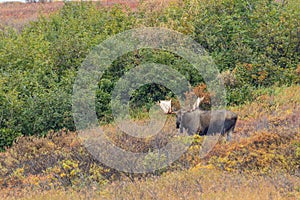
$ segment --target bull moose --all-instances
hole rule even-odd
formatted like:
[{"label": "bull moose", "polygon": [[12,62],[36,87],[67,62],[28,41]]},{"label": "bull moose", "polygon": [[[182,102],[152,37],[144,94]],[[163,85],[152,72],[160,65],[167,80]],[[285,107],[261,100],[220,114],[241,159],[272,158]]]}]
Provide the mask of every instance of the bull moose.
[{"label": "bull moose", "polygon": [[182,133],[184,128],[190,136],[191,135],[198,133],[201,135],[220,133],[224,136],[227,135],[227,141],[231,140],[232,134],[234,130],[238,116],[234,112],[226,110],[219,110],[209,111],[200,109],[199,106],[201,102],[204,98],[198,98],[195,103],[192,107],[192,109],[188,111],[180,110],[176,112],[167,112],[176,114],[176,127]]},{"label": "bull moose", "polygon": [[232,133],[235,127],[237,119],[237,115],[233,112],[227,110],[223,110],[207,111],[198,108],[191,111],[185,111],[179,110],[176,114],[176,128],[179,128],[181,133],[186,129],[188,134],[190,135],[198,133],[201,135],[205,135],[209,134],[220,133],[223,135],[227,134],[227,141],[231,140]]}]

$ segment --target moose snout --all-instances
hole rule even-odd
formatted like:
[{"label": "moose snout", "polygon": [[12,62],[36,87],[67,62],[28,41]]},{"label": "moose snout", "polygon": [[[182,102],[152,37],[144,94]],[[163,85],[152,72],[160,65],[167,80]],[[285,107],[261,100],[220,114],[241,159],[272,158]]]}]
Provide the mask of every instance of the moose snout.
[{"label": "moose snout", "polygon": [[180,127],[180,123],[176,122],[176,129],[179,129]]}]

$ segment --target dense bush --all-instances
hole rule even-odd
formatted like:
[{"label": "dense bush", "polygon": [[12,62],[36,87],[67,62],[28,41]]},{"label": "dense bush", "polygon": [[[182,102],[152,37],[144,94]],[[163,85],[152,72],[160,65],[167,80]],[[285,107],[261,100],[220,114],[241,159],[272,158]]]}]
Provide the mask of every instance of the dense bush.
[{"label": "dense bush", "polygon": [[280,85],[296,83],[297,79],[295,72],[296,67],[299,62],[299,55],[300,51],[299,46],[299,18],[298,11],[289,9],[273,1],[261,1],[257,0],[251,1],[232,1],[230,0],[219,3],[201,5],[199,9],[206,11],[197,13],[194,23],[194,31],[195,39],[205,47],[210,52],[213,57],[215,62],[221,71],[227,70],[231,70],[237,80],[236,84],[228,86],[228,103],[241,103],[247,100],[251,100],[252,90],[258,87],[267,87],[276,84]]},{"label": "dense bush", "polygon": [[64,127],[71,130],[75,129],[71,111],[72,84],[76,75],[76,70],[80,67],[81,63],[91,47],[95,46],[110,35],[123,31],[132,27],[134,21],[132,16],[130,16],[120,8],[116,7],[109,10],[102,8],[98,8],[94,5],[88,4],[71,4],[67,3],[59,13],[49,18],[42,18],[36,22],[32,23],[23,29],[20,34],[9,28],[0,31],[0,39],[1,49],[0,53],[1,85],[0,95],[1,101],[0,105],[1,109],[0,125],[1,139],[0,149],[10,144],[19,135],[45,134],[50,130],[58,130]]},{"label": "dense bush", "polygon": [[[140,26],[157,26],[170,28],[191,36],[207,50],[213,58],[219,70],[223,72],[227,71],[233,81],[224,82],[228,90],[227,101],[232,104],[239,104],[252,99],[254,90],[259,87],[266,87],[273,85],[299,83],[299,77],[297,73],[299,69],[300,47],[299,28],[300,18],[295,7],[283,5],[272,1],[255,0],[251,1],[238,0],[208,1],[204,0],[194,1],[185,0],[155,9],[150,9],[149,4],[143,2],[135,12],[119,7],[104,9],[97,4],[83,3],[66,3],[60,12],[48,18],[41,18],[27,26],[19,33],[9,28],[1,29],[0,34],[0,87],[0,112],[0,149],[10,144],[19,135],[45,134],[50,130],[58,130],[64,127],[71,130],[75,129],[71,111],[72,85],[76,76],[77,71],[85,57],[93,47],[114,34]],[[99,90],[97,91],[96,108],[99,120],[106,122],[111,121],[112,117],[109,103],[112,90],[116,82],[125,72],[142,63],[151,62],[169,65],[184,75],[190,82],[194,86],[202,82],[202,77],[195,72],[187,61],[169,52],[144,49],[136,52],[132,52],[117,59],[105,74],[99,84]],[[146,85],[137,91],[132,99],[132,109],[139,109],[143,106],[147,111],[154,102],[167,96],[170,98],[175,96],[167,88],[157,85]]]}]

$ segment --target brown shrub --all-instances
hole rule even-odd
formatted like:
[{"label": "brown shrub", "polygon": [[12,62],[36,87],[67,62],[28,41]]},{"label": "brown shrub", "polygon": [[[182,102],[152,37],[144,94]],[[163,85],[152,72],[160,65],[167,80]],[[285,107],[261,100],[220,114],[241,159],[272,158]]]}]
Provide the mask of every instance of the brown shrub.
[{"label": "brown shrub", "polygon": [[[45,137],[20,137],[12,147],[5,152],[0,154],[0,188],[25,188],[32,187],[43,191],[52,187],[57,188],[61,187],[66,188],[70,186],[77,188],[88,186],[99,187],[115,181],[129,181],[146,180],[151,176],[155,181],[158,176],[167,176],[173,173],[177,173],[181,170],[185,171],[194,167],[201,168],[217,168],[220,173],[243,173],[255,177],[259,174],[270,175],[280,173],[292,176],[300,174],[300,135],[299,128],[300,110],[298,86],[294,86],[282,90],[276,91],[271,94],[262,94],[256,101],[243,106],[230,109],[240,114],[232,143],[219,141],[206,158],[200,158],[199,153],[204,137],[196,136],[188,138],[180,137],[175,127],[175,120],[174,116],[168,116],[165,125],[158,135],[142,140],[123,133],[114,125],[108,125],[103,128],[106,134],[115,145],[125,150],[135,152],[151,152],[155,149],[164,147],[172,136],[184,141],[192,139],[192,144],[182,156],[168,167],[145,174],[136,174],[122,173],[103,165],[92,156],[83,145],[76,132],[71,132],[64,130],[56,133],[51,132]],[[205,86],[201,85],[196,92],[205,91]],[[285,189],[284,182],[276,187]],[[145,120],[137,120],[137,123],[144,124]],[[145,163],[138,163],[146,166]]]}]

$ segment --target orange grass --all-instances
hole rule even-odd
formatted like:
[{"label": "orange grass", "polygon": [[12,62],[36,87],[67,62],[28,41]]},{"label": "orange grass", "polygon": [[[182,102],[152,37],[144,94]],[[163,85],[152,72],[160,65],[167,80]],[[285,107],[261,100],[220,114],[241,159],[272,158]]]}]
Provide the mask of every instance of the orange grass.
[{"label": "orange grass", "polygon": [[94,188],[86,188],[80,191],[70,188],[67,190],[60,189],[56,190],[52,189],[47,191],[24,189],[10,191],[6,190],[1,190],[2,199],[18,199],[35,200],[42,199],[44,200],[77,199],[162,199],[238,199],[252,200],[254,199],[298,199],[300,192],[293,189],[299,186],[299,181],[293,177],[282,175],[278,175],[273,177],[253,176],[245,174],[239,174],[222,172],[211,168],[195,168],[187,171],[175,172],[158,177],[150,178],[142,180],[137,180],[133,182],[129,181],[118,181],[97,190]]},{"label": "orange grass", "polygon": [[[204,160],[198,154],[203,138],[194,136],[194,141],[190,149],[168,168],[157,174],[133,175],[117,172],[102,165],[94,160],[80,143],[76,133],[69,133],[64,130],[57,133],[49,133],[46,138],[26,137],[19,138],[13,146],[5,152],[0,154],[0,199],[13,199],[17,197],[23,199],[142,199],[278,199],[299,199],[300,185],[300,108],[300,94],[299,85],[289,87],[273,88],[272,92],[268,91],[260,91],[256,101],[242,106],[230,108],[240,115],[232,142],[219,142]],[[160,134],[153,138],[143,141],[124,135],[113,125],[104,126],[104,130],[114,143],[124,149],[133,151],[146,152],[158,145],[164,146],[167,141],[167,137],[172,137],[176,133],[174,117],[170,116]],[[145,123],[142,119],[139,123]],[[81,185],[84,181],[87,185]]]}]

